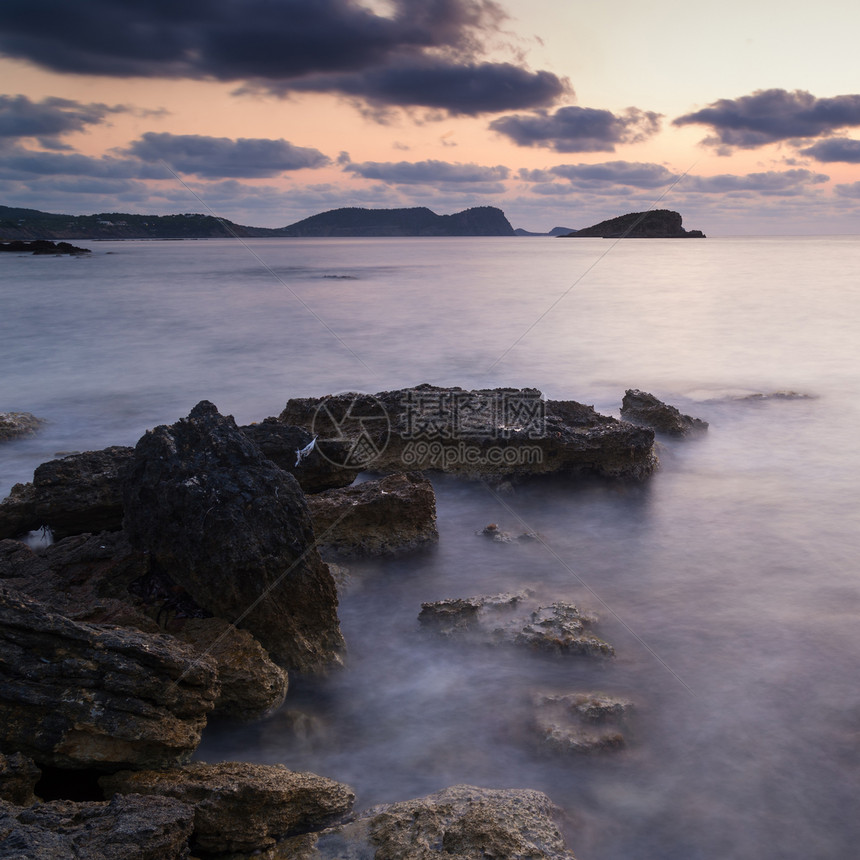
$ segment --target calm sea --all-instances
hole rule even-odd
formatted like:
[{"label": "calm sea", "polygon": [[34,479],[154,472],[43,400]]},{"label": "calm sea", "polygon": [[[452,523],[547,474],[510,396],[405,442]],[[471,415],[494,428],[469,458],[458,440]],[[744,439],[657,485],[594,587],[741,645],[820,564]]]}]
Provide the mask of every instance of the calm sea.
[{"label": "calm sea", "polygon": [[[297,685],[289,705],[309,712],[297,734],[286,714],[246,728],[212,727],[199,757],[277,762],[349,782],[357,790],[359,806],[417,796],[456,783],[544,789],[565,812],[568,843],[581,860],[853,857],[860,841],[860,623],[860,346],[860,238],[624,241],[531,239],[288,240],[94,243],[91,258],[0,257],[0,410],[32,411],[49,422],[38,437],[0,445],[0,496],[57,453],[133,443],[148,427],[177,420],[205,397],[242,424],[279,413],[287,398],[354,390],[372,392],[428,382],[469,387],[534,386],[551,398],[574,398],[616,417],[625,388],[642,388],[711,423],[704,438],[660,444],[661,471],[641,486],[555,481],[526,484],[499,498],[477,483],[437,480],[440,545],[433,551],[393,561],[353,564],[341,597],[341,624],[350,649],[347,670],[314,687]],[[424,639],[416,620],[422,601],[527,588],[550,600],[571,600],[600,615],[599,631],[618,651],[610,663],[528,657],[500,649],[466,650]],[[526,741],[527,700],[541,690],[605,692],[632,699],[637,709],[626,751],[583,758],[540,757]],[[511,532],[538,531],[545,543],[498,544],[475,534],[490,521]],[[808,399],[743,400],[745,395],[789,390]]]}]

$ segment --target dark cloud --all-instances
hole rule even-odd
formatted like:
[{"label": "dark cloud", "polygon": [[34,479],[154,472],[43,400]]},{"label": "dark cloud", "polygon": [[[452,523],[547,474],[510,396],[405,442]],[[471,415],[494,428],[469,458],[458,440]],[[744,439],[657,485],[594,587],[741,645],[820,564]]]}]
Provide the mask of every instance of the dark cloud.
[{"label": "dark cloud", "polygon": [[542,110],[530,115],[514,115],[501,117],[490,123],[490,128],[508,137],[520,146],[544,147],[560,152],[614,151],[617,144],[641,141],[659,131],[661,114],[630,108],[618,116],[607,110],[570,106],[560,108],[552,114]]},{"label": "dark cloud", "polygon": [[23,95],[0,95],[0,139],[37,138],[46,148],[59,149],[67,147],[57,140],[62,135],[85,130],[88,126],[97,125],[103,122],[108,114],[122,112],[127,109],[121,106],[112,107],[102,104],[86,104],[62,98],[46,98],[36,103]]},{"label": "dark cloud", "polygon": [[820,162],[831,162],[860,163],[860,141],[846,138],[835,138],[817,142],[810,147],[801,150],[801,154],[811,157]]},{"label": "dark cloud", "polygon": [[756,91],[750,95],[734,99],[721,99],[701,110],[677,118],[672,123],[677,126],[696,124],[710,126],[714,133],[713,137],[706,138],[703,142],[710,145],[726,147],[753,148],[780,141],[808,138],[831,134],[837,129],[860,125],[860,95],[843,95],[830,98],[817,98],[808,92],[800,90],[769,89]]},{"label": "dark cloud", "polygon": [[759,172],[742,175],[725,174],[708,177],[688,177],[682,186],[684,191],[704,193],[721,193],[748,192],[766,196],[794,196],[802,193],[811,185],[821,184],[829,181],[829,176],[804,169],[791,169],[793,170]]},{"label": "dark cloud", "polygon": [[548,72],[533,73],[518,65],[482,62],[486,40],[497,31],[505,15],[493,0],[390,0],[391,15],[376,14],[353,0],[165,0],[88,0],[80,5],[51,0],[5,0],[0,52],[58,72],[131,77],[193,78],[243,82],[281,94],[297,89],[341,93],[384,106],[422,106],[469,114],[547,105],[569,90],[567,82]]},{"label": "dark cloud", "polygon": [[619,185],[647,189],[653,189],[669,185],[678,178],[677,174],[660,165],[655,164],[620,161],[613,161],[596,164],[577,164],[559,165],[541,170],[520,170],[519,177],[525,181],[540,183],[551,181],[559,177],[569,180],[572,185],[585,190],[601,189],[613,185]]},{"label": "dark cloud", "polygon": [[175,135],[168,133],[146,133],[127,148],[123,152],[149,163],[164,162],[177,172],[212,178],[264,178],[277,176],[285,172],[306,168],[317,168],[330,164],[331,160],[318,150],[294,145],[282,139],[232,139],[195,135]]},{"label": "dark cloud", "polygon": [[374,162],[352,163],[345,165],[344,170],[355,174],[364,178],[378,180],[386,183],[414,185],[459,184],[478,185],[484,183],[497,183],[509,177],[509,168],[500,165],[491,167],[472,164],[451,163],[433,160],[418,162],[408,162],[386,163]]},{"label": "dark cloud", "polygon": [[14,178],[32,176],[81,176],[106,179],[152,179],[165,178],[170,175],[163,169],[144,164],[137,160],[106,157],[92,157],[79,154],[69,154],[57,152],[43,152],[15,147],[0,151],[0,174],[7,178]]}]

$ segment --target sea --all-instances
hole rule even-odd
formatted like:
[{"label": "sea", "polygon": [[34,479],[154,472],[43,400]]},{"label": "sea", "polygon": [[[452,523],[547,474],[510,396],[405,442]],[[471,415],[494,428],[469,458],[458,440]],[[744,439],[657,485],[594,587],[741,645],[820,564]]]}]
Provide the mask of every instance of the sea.
[{"label": "sea", "polygon": [[[289,398],[353,391],[371,393],[428,383],[469,388],[534,387],[551,399],[574,399],[617,418],[625,390],[637,387],[710,424],[706,433],[689,439],[658,439],[659,470],[643,483],[562,477],[499,487],[436,475],[439,545],[400,557],[347,563],[341,574],[339,617],[348,649],[344,668],[316,681],[296,679],[283,710],[252,725],[211,724],[196,758],[280,763],[348,783],[356,792],[356,808],[418,797],[455,784],[544,790],[558,807],[566,843],[580,860],[842,860],[856,856],[860,839],[860,288],[860,236],[617,240],[534,237],[77,242],[93,248],[87,257],[0,257],[0,411],[29,411],[47,421],[39,435],[0,444],[0,497],[46,460],[71,452],[134,444],[149,427],[177,421],[205,398],[242,425],[280,412]],[[616,648],[613,659],[563,658],[497,646],[471,646],[433,638],[416,621],[423,602],[531,589],[544,602],[568,601],[599,617],[594,631]],[[633,702],[625,748],[592,755],[547,754],[531,732],[531,698],[544,693],[596,692]],[[540,540],[497,542],[479,533],[491,522],[513,535],[534,531]]]}]

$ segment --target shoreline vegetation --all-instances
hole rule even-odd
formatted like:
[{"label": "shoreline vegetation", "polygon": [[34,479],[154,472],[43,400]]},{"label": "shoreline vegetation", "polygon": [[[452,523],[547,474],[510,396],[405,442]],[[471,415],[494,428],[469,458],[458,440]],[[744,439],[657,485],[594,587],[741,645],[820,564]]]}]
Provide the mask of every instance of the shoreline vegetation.
[{"label": "shoreline vegetation", "polygon": [[317,214],[281,228],[263,228],[237,224],[226,219],[197,213],[161,216],[126,213],[104,213],[85,215],[54,214],[31,209],[0,206],[0,241],[67,240],[254,238],[475,236],[511,236],[634,238],[705,238],[700,230],[683,230],[681,214],[668,210],[652,210],[619,216],[582,229],[555,227],[547,233],[536,233],[513,228],[502,210],[492,206],[478,206],[449,215],[439,215],[424,207],[389,209],[340,208]]}]

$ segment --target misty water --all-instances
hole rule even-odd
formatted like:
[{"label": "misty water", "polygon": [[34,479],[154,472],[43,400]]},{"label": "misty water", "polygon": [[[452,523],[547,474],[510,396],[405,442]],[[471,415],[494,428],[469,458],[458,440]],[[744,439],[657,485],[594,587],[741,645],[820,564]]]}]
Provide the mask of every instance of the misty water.
[{"label": "misty water", "polygon": [[[576,399],[616,417],[625,388],[640,387],[711,423],[702,438],[659,441],[660,471],[643,484],[563,479],[526,482],[501,495],[475,482],[435,477],[440,540],[437,548],[390,560],[349,563],[338,612],[349,650],[345,669],[320,682],[295,683],[284,711],[256,725],[209,727],[197,757],[278,763],[348,782],[357,792],[357,808],[424,795],[455,783],[542,789],[563,811],[567,842],[580,860],[647,858],[845,858],[856,855],[860,785],[860,506],[858,238],[662,240],[449,239],[293,240],[93,243],[91,258],[1,257],[0,411],[30,411],[49,421],[40,435],[0,445],[0,496],[58,453],[134,443],[149,426],[177,421],[204,397],[242,424],[279,413],[288,397],[409,387],[424,382],[468,387],[535,386],[552,399]],[[596,632],[616,647],[615,659],[555,658],[499,648],[468,648],[434,640],[416,622],[421,602],[526,588],[546,599],[572,601],[600,617]],[[529,740],[527,703],[534,691],[601,691],[636,703],[626,750],[587,757],[542,756]],[[492,521],[511,533],[537,531],[543,541],[495,543],[475,533]],[[809,398],[742,399],[747,395],[791,390]],[[297,731],[287,709],[306,713]]]}]

